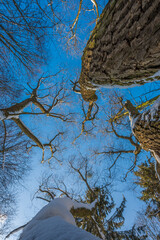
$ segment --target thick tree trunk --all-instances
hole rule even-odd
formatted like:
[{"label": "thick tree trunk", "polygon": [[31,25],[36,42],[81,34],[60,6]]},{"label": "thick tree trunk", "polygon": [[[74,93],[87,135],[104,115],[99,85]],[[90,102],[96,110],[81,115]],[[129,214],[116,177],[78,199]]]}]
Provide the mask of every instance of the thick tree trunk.
[{"label": "thick tree trunk", "polygon": [[101,14],[100,19],[92,33],[92,34],[86,46],[82,59],[82,68],[79,83],[81,87],[82,96],[89,101],[90,98],[95,98],[95,92],[92,86],[99,85],[105,85],[106,87],[115,86],[128,86],[138,84],[143,84],[147,81],[154,80],[150,77],[160,69],[160,0],[110,0]]},{"label": "thick tree trunk", "polygon": [[155,158],[159,163],[160,165],[160,97],[159,97],[148,111],[146,111],[141,114],[138,113],[137,108],[136,110],[129,100],[125,105],[126,109],[129,111],[130,115],[131,124],[132,130],[135,136],[140,143],[143,149],[152,152]]}]

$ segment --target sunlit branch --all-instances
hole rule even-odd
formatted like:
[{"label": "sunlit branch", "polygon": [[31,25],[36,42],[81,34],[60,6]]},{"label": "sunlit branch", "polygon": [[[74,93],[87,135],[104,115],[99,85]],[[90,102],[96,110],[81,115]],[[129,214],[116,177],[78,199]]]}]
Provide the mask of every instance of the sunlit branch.
[{"label": "sunlit branch", "polygon": [[[68,42],[74,38],[75,38],[76,41],[76,32],[79,18],[82,7],[82,4],[83,0],[80,0],[79,5],[78,11],[75,19],[74,20],[74,21],[71,27],[71,31],[72,35],[69,39]],[[92,0],[90,1],[94,4],[92,5],[95,6],[97,15],[96,22],[97,22],[99,18],[99,14],[98,7],[96,0]]]},{"label": "sunlit branch", "polygon": [[[84,133],[86,133],[86,135],[88,134],[89,130],[85,130],[85,123],[88,121],[93,121],[96,117],[97,114],[99,110],[99,108],[97,104],[91,101],[89,103],[88,111],[86,115],[84,108],[83,103],[82,101],[82,110],[84,114],[85,118],[82,123],[81,133],[73,140],[72,144],[74,144],[77,139]],[[93,115],[92,117],[91,115],[93,107],[93,106],[96,106],[96,110],[94,114]]]},{"label": "sunlit branch", "polygon": [[[62,162],[58,159],[56,158],[55,154],[58,150],[58,145],[54,145],[56,144],[53,145],[53,142],[57,137],[64,134],[63,132],[60,132],[54,136],[49,142],[50,143],[47,143],[43,144],[42,154],[42,158],[41,163],[43,163],[47,161],[48,161],[49,164],[51,162],[49,161],[53,158],[57,160],[61,165]],[[51,154],[49,158],[45,159],[45,150],[48,146],[50,150],[50,152]],[[29,151],[34,147],[40,147],[37,145],[33,145],[33,144],[28,148],[28,152]]]},{"label": "sunlit branch", "polygon": [[96,22],[97,22],[99,18],[99,14],[98,7],[96,0],[91,0],[91,1],[95,7],[96,9],[97,17]]},{"label": "sunlit branch", "polygon": [[[74,85],[73,86],[72,90],[76,93],[81,94],[80,87],[78,85],[78,81],[74,82],[72,81],[70,82]],[[79,89],[76,89],[77,86]]]},{"label": "sunlit branch", "polygon": [[[43,147],[44,147],[42,143],[39,140],[23,123],[20,119],[19,117],[24,114],[29,115],[39,115],[43,114],[54,118],[58,118],[62,120],[63,121],[72,121],[67,117],[71,114],[65,115],[57,113],[51,112],[53,108],[54,107],[59,103],[57,102],[61,102],[65,96],[60,97],[60,94],[62,90],[62,88],[56,93],[53,99],[52,104],[45,108],[43,104],[39,101],[38,100],[38,90],[41,85],[44,81],[46,79],[55,76],[62,71],[60,70],[59,72],[53,75],[43,77],[43,76],[39,79],[35,88],[33,88],[28,84],[28,85],[32,91],[31,96],[23,101],[12,106],[8,108],[0,109],[1,113],[1,119],[2,121],[10,119],[14,121],[18,126],[31,140],[35,142],[37,146],[44,150]],[[39,113],[28,112],[24,112],[24,108],[26,108],[31,103],[38,107],[39,108],[41,112]],[[52,153],[51,159],[53,157],[53,153],[57,150],[55,149],[53,150],[51,143],[50,145],[50,149]]]},{"label": "sunlit branch", "polygon": [[[83,0],[80,0],[79,7],[76,18],[75,19],[71,27],[72,31],[75,27],[76,29],[76,26],[78,22],[81,9]],[[75,32],[74,33],[75,35]]]},{"label": "sunlit branch", "polygon": [[33,135],[31,131],[26,127],[20,119],[16,118],[12,118],[12,119],[18,126],[22,131],[23,132],[32,140],[37,144],[37,146],[41,148],[42,149],[43,149],[43,145],[38,139],[35,135]]},{"label": "sunlit branch", "polygon": [[133,117],[139,115],[139,113],[136,107],[134,107],[132,103],[131,103],[128,99],[124,105],[124,108],[128,111],[131,117]]},{"label": "sunlit branch", "polygon": [[[54,145],[53,147],[52,143],[59,135],[63,135],[65,133],[62,132],[60,132],[54,136],[50,141],[49,143],[45,144],[44,143],[44,147],[49,147],[50,149],[51,154],[50,158],[47,159],[48,163],[50,163],[50,161],[53,157],[54,158],[60,163],[61,163],[61,161],[57,159],[54,155],[57,151],[57,147],[59,146]],[[45,163],[43,162],[47,160],[44,160],[44,153],[43,151],[42,161],[40,162]]]},{"label": "sunlit branch", "polygon": [[[138,109],[141,110],[151,105],[158,99],[160,95],[159,95],[155,97],[154,97],[151,99],[146,101],[141,104],[139,104],[138,106],[134,107],[138,110]],[[124,108],[123,108],[111,119],[109,120],[114,122],[116,121],[124,116],[129,115],[129,111],[128,110],[121,114],[121,112],[122,112]]]}]

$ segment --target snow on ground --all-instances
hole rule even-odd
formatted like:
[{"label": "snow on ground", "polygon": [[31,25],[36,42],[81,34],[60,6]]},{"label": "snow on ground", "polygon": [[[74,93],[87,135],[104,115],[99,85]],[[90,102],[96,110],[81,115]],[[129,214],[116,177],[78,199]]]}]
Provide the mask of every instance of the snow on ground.
[{"label": "snow on ground", "polygon": [[86,207],[87,209],[91,209],[95,206],[95,202],[90,205],[78,203],[66,197],[64,198],[59,198],[55,199],[48,204],[40,210],[37,214],[28,224],[24,229],[20,238],[20,240],[100,240],[100,239],[89,233],[77,227],[75,223],[75,219],[74,218],[70,212],[71,208],[75,206],[75,208],[82,208]]}]

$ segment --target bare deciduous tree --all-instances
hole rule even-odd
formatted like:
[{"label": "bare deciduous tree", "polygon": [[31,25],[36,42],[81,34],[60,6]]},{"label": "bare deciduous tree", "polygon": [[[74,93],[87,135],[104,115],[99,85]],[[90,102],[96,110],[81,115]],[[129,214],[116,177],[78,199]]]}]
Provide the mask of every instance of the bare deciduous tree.
[{"label": "bare deciduous tree", "polygon": [[[36,87],[34,88],[29,85],[29,87],[31,90],[30,97],[29,97],[24,100],[9,107],[4,108],[0,110],[0,119],[3,123],[5,132],[6,134],[6,127],[5,122],[9,120],[15,122],[16,124],[26,136],[28,136],[30,140],[31,140],[36,144],[31,144],[30,150],[33,147],[38,147],[42,149],[43,151],[42,162],[44,162],[44,149],[48,147],[50,148],[51,154],[50,158],[52,158],[55,152],[57,151],[58,147],[59,146],[53,145],[53,141],[59,136],[64,134],[61,132],[57,133],[48,143],[41,143],[41,142],[22,121],[21,118],[22,115],[29,116],[37,116],[42,115],[53,118],[59,119],[65,122],[71,121],[71,114],[69,113],[65,115],[64,113],[58,113],[57,110],[57,106],[63,102],[65,102],[67,96],[62,86],[58,89],[56,85],[56,83],[51,85],[50,83],[49,87],[44,87],[46,83],[46,79],[48,79],[52,77],[54,77],[58,74],[56,74],[52,76],[41,77],[38,81]],[[31,106],[31,104],[35,106],[36,107],[35,109],[27,111],[25,111],[26,108]],[[43,91],[45,95],[41,96]],[[38,110],[36,108],[37,108],[41,111],[36,111]],[[4,142],[5,140],[5,134],[4,136]],[[54,91],[54,94],[51,92]],[[55,109],[56,111],[53,110]]]}]

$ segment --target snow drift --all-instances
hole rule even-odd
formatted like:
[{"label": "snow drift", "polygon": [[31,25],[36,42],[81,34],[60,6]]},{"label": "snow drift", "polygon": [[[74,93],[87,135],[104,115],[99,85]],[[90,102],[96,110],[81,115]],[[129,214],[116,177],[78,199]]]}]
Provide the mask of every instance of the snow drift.
[{"label": "snow drift", "polygon": [[19,240],[100,240],[100,239],[89,233],[77,227],[75,223],[75,220],[70,211],[72,207],[73,208],[86,208],[91,210],[94,206],[95,202],[90,205],[78,203],[66,197],[64,198],[58,198],[53,200],[39,211],[36,215],[27,225],[24,229],[21,235]]}]

